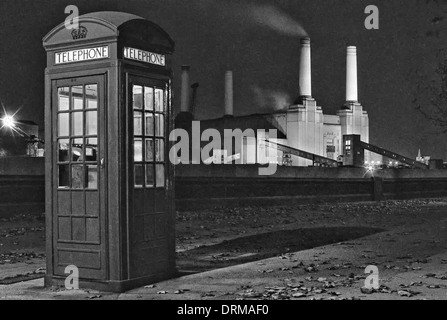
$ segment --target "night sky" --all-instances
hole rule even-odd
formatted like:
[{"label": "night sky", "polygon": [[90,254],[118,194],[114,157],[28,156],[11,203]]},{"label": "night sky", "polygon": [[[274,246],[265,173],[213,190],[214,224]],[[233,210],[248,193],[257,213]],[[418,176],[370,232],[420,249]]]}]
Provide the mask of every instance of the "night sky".
[{"label": "night sky", "polygon": [[[40,1],[2,0],[0,4],[0,99],[11,112],[22,106],[18,117],[23,120],[32,120],[43,126],[44,106],[44,82],[45,54],[41,40],[45,34],[66,18],[64,10],[67,5],[78,5],[81,14],[96,11],[122,11],[139,15],[158,24],[168,32],[176,43],[175,62],[175,111],[179,110],[180,84],[180,65],[191,64],[191,82],[200,82],[196,112],[199,119],[220,117],[223,113],[225,70],[233,70],[235,85],[235,115],[259,113],[286,107],[297,98],[299,73],[299,38],[306,33],[312,38],[313,95],[326,114],[334,114],[343,105],[345,98],[345,54],[347,45],[357,45],[359,57],[359,98],[365,109],[369,112],[371,143],[390,149],[415,158],[419,147],[425,155],[447,159],[447,147],[446,136],[439,133],[436,127],[415,110],[416,105],[413,101],[418,94],[417,87],[430,82],[439,63],[438,52],[447,42],[447,23],[442,20],[435,26],[433,19],[441,16],[440,7],[428,0],[383,0],[379,1],[341,0],[266,0],[262,1],[224,0],[138,0],[116,1],[46,0]],[[365,6],[375,4],[380,10],[380,30],[369,31],[364,28]],[[432,31],[445,29],[437,34]]]}]

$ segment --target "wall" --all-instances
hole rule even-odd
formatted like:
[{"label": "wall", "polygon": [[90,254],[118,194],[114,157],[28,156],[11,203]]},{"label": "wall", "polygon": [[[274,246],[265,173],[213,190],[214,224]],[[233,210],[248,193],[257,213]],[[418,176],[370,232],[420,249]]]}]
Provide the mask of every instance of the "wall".
[{"label": "wall", "polygon": [[17,214],[42,214],[45,210],[45,187],[44,158],[14,157],[16,158],[0,158],[0,217],[8,217]]},{"label": "wall", "polygon": [[[447,196],[447,170],[427,170],[393,169],[377,171],[373,180],[370,174],[365,175],[365,168],[323,168],[279,167],[275,176],[258,176],[258,166],[252,165],[245,166],[225,165],[189,165],[191,166],[176,166],[176,203],[178,211],[219,206],[273,205],[334,202],[364,201]],[[0,216],[4,217],[19,213],[29,213],[40,214],[44,212],[45,189],[44,176],[44,158],[7,158],[0,160]]]},{"label": "wall", "polygon": [[176,171],[176,198],[177,210],[181,211],[202,208],[210,208],[217,206],[259,205],[263,206],[272,205],[365,201],[447,196],[447,170],[399,170],[395,169],[377,171],[374,178],[369,174],[365,175],[365,168],[309,168],[279,167],[276,176],[258,176],[258,166],[177,166]]}]

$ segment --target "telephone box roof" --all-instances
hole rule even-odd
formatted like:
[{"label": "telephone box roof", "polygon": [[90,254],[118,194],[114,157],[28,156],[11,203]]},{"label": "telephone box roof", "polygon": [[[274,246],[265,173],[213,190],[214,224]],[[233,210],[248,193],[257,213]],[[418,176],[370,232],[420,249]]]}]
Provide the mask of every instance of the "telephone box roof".
[{"label": "telephone box roof", "polygon": [[107,11],[89,13],[79,16],[79,23],[80,27],[86,27],[88,35],[84,38],[75,39],[73,36],[73,29],[67,29],[64,22],[60,24],[47,34],[43,39],[43,44],[46,49],[65,45],[74,41],[81,43],[94,40],[109,39],[115,38],[124,42],[132,42],[148,43],[152,46],[157,47],[168,53],[173,53],[175,44],[171,37],[158,25],[139,16],[122,12]]}]

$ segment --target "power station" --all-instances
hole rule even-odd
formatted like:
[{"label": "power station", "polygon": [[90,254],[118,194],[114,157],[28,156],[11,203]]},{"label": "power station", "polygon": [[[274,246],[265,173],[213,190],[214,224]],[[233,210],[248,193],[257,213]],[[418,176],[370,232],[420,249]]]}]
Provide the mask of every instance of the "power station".
[{"label": "power station", "polygon": [[[212,128],[222,131],[230,129],[251,130],[277,130],[277,137],[269,141],[288,147],[332,160],[341,162],[343,157],[343,136],[348,135],[359,135],[362,142],[369,143],[370,136],[369,129],[369,117],[367,112],[359,101],[358,94],[357,63],[357,48],[353,46],[347,47],[346,70],[346,100],[343,107],[334,115],[324,114],[323,108],[319,106],[312,94],[312,79],[311,42],[309,38],[304,38],[300,41],[301,47],[299,82],[299,99],[285,111],[245,116],[234,116],[233,81],[233,71],[227,71],[225,75],[225,113],[223,118],[200,121],[201,130]],[[260,139],[253,140],[244,139],[239,148],[237,143],[233,152],[240,157],[240,164],[255,164],[261,158],[267,158],[269,162],[274,162],[280,165],[307,166],[315,164],[309,158],[293,156],[294,154],[270,145],[261,145]],[[190,99],[189,66],[183,66],[182,74],[181,113],[177,116],[176,123],[177,127],[188,129],[194,117],[190,109],[194,106],[194,99]],[[363,160],[381,162],[383,157],[370,154],[366,152]],[[219,154],[234,155],[228,154],[227,150],[214,150]],[[253,150],[257,150],[257,154],[253,154]],[[252,146],[255,142],[258,146]]]}]

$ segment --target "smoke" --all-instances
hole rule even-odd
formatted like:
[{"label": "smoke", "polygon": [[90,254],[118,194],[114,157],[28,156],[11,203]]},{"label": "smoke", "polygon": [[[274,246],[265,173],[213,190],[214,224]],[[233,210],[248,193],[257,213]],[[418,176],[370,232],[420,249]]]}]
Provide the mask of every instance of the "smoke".
[{"label": "smoke", "polygon": [[229,19],[233,19],[236,17],[239,19],[243,19],[243,22],[256,26],[261,26],[288,36],[299,37],[307,37],[308,34],[301,24],[288,14],[275,6],[270,5],[248,4],[244,4],[227,0],[223,1],[217,0],[199,0],[198,3],[201,7],[210,11],[215,11]]},{"label": "smoke", "polygon": [[254,94],[256,102],[261,108],[265,110],[269,110],[282,111],[288,108],[292,104],[292,100],[289,94],[285,92],[266,89],[263,89],[256,85],[251,88]]},{"label": "smoke", "polygon": [[295,20],[290,16],[276,7],[268,5],[262,6],[251,6],[250,11],[250,15],[254,22],[258,24],[269,28],[283,34],[296,37],[304,37],[308,36],[308,35],[304,28]]}]

